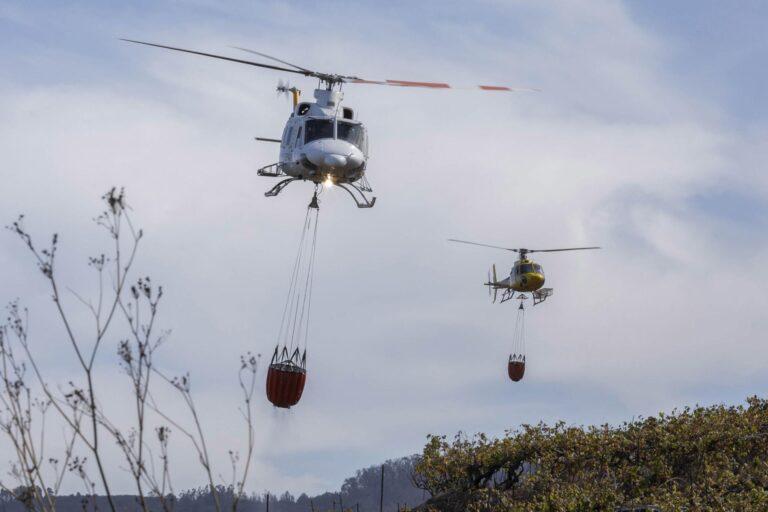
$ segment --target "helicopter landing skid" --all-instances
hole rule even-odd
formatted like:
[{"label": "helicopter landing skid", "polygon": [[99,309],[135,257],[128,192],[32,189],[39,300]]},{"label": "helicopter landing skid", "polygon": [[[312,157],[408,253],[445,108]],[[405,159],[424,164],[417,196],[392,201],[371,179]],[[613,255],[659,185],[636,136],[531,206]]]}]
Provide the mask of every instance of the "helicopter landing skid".
[{"label": "helicopter landing skid", "polygon": [[[533,306],[540,304],[553,294],[553,288],[542,288],[532,292],[531,297],[533,302]],[[500,303],[503,303],[514,298],[524,300],[528,298],[526,295],[522,294],[515,296],[515,291],[511,289],[505,289],[501,296]]]},{"label": "helicopter landing skid", "polygon": [[256,173],[260,176],[275,177],[288,176],[282,169],[282,165],[279,163],[275,163],[259,168]]},{"label": "helicopter landing skid", "polygon": [[[334,183],[349,193],[359,208],[369,208],[373,207],[376,201],[376,197],[368,198],[364,193],[373,191],[364,176],[360,179],[360,186],[353,183]],[[301,180],[306,181],[305,179],[297,177],[287,177],[288,175],[284,173],[279,163],[275,163],[258,169],[257,173],[259,176],[272,177],[286,177],[265,193],[265,197],[273,197],[277,195],[292,182]]]},{"label": "helicopter landing skid", "polygon": [[553,288],[542,288],[537,290],[532,293],[533,299],[533,304],[534,306],[541,303],[545,301],[547,297],[551,296],[553,293]]},{"label": "helicopter landing skid", "polygon": [[[373,207],[376,201],[376,197],[372,197],[369,201],[363,190],[371,192],[370,188],[364,189],[352,183],[343,184],[337,183],[336,185],[348,192],[352,197],[358,208],[369,208]],[[357,196],[353,191],[353,190],[357,192]]]},{"label": "helicopter landing skid", "polygon": [[286,178],[279,182],[264,194],[267,197],[272,197],[276,196],[286,187],[292,182],[301,179],[297,177],[290,177],[283,171],[280,163],[275,163],[258,169],[256,173],[260,176],[271,177],[282,177]]},{"label": "helicopter landing skid", "polygon": [[509,288],[507,288],[502,292],[500,303],[503,303],[514,298],[515,294],[515,291]]},{"label": "helicopter landing skid", "polygon": [[292,182],[298,180],[298,178],[292,177],[281,181],[264,194],[267,197],[272,197],[276,196],[286,187]]}]

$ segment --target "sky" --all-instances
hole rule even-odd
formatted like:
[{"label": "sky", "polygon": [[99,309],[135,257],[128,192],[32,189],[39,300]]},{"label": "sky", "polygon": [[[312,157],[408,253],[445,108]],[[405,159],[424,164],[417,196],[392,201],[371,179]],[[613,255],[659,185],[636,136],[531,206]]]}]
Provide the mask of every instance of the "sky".
[{"label": "sky", "polygon": [[[216,467],[228,472],[228,450],[243,450],[243,423],[238,411],[237,366],[243,352],[271,354],[311,185],[293,184],[275,199],[262,196],[273,183],[256,175],[256,168],[277,161],[276,147],[252,139],[279,136],[290,107],[273,89],[284,78],[310,95],[315,84],[310,79],[122,43],[124,37],[243,57],[229,46],[250,47],[311,68],[371,78],[446,81],[456,85],[493,84],[540,88],[542,92],[507,94],[346,86],[345,101],[367,126],[372,148],[367,174],[379,201],[371,210],[357,210],[343,191],[334,188],[322,195],[307,389],[299,405],[288,412],[272,408],[261,393],[257,405],[255,465],[247,489],[314,493],[337,488],[355,469],[420,451],[428,435],[483,432],[498,436],[525,423],[561,420],[573,425],[612,423],[695,404],[736,403],[767,388],[768,176],[766,169],[768,122],[768,38],[763,34],[768,8],[764,2],[623,1],[299,2],[181,0],[160,2],[5,2],[0,3],[0,219],[4,225],[25,212],[27,228],[39,239],[60,233],[60,279],[82,296],[97,290],[85,263],[109,242],[90,220],[100,211],[99,196],[113,185],[125,186],[134,221],[146,231],[135,270],[165,287],[159,322],[173,333],[156,360],[170,375],[189,371]],[[510,267],[513,254],[445,242],[450,237],[506,246],[538,248],[601,245],[602,251],[540,255],[554,296],[527,313],[528,364],[524,381],[514,384],[505,375],[515,317],[514,304],[490,304],[482,284],[489,266]],[[18,299],[30,309],[32,344],[52,383],[65,384],[76,368],[42,278],[17,238],[0,233],[0,301]],[[125,425],[131,410],[119,397],[129,389],[117,367],[116,346],[126,327],[118,324],[99,361],[97,377],[106,410]],[[183,437],[170,442],[176,488],[182,489],[205,482]],[[129,477],[110,446],[110,477],[120,492],[133,492]],[[68,293],[65,305],[85,335],[90,327],[75,297]],[[157,392],[180,422],[189,421],[170,390]],[[61,447],[59,437],[51,435],[51,451]]]}]

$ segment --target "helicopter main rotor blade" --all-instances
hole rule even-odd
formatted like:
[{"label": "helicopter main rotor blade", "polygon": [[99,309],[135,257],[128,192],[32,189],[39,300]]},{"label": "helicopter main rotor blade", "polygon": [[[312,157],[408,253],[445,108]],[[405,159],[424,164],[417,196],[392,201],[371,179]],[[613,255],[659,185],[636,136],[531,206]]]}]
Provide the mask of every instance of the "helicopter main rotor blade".
[{"label": "helicopter main rotor blade", "polygon": [[348,83],[382,85],[400,87],[410,87],[436,89],[478,90],[485,91],[510,92],[540,92],[540,89],[489,85],[480,85],[472,87],[456,87],[447,83],[437,82],[426,82],[398,80],[367,80],[359,78],[349,77],[345,77]]},{"label": "helicopter main rotor blade", "polygon": [[316,72],[263,53],[240,47],[231,47],[236,49],[257,55],[291,67],[289,68],[241,59],[176,47],[141,41],[121,38],[120,40],[133,43],[203,56],[269,69],[293,73],[317,78],[330,84],[337,83],[350,83],[382,85],[400,87],[439,89],[466,89],[486,91],[516,92],[525,91],[536,92],[540,89],[528,88],[515,88],[506,86],[486,85],[480,85],[472,87],[456,87],[447,83],[398,80],[368,80],[353,76]]},{"label": "helicopter main rotor blade", "polygon": [[516,249],[491,245],[456,239],[448,239],[448,241],[467,244],[480,246],[498,249],[515,252],[518,252],[518,249]]},{"label": "helicopter main rotor blade", "polygon": [[526,251],[530,253],[539,252],[560,252],[565,251],[584,250],[601,249],[601,247],[596,246],[592,247],[581,247],[571,248],[551,249],[547,249],[543,250],[539,249],[528,250]]},{"label": "helicopter main rotor blade", "polygon": [[314,72],[306,70],[299,70],[286,68],[272,65],[234,58],[192,50],[174,47],[152,43],[135,40],[125,39],[120,39],[123,41],[166,49],[193,54],[239,63],[270,69],[300,74],[307,76],[315,76]]},{"label": "helicopter main rotor blade", "polygon": [[292,67],[304,72],[310,73],[314,73],[314,72],[305,68],[277,58],[257,51],[245,48],[234,46],[230,47],[242,51],[260,56]]}]

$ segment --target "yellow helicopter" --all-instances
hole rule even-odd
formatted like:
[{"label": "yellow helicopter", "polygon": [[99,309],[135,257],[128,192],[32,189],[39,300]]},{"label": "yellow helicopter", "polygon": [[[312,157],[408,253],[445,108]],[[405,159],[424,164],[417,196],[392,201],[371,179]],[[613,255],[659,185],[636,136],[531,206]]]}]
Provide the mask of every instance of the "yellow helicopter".
[{"label": "yellow helicopter", "polygon": [[[554,249],[515,249],[455,239],[448,239],[452,242],[469,244],[515,252],[519,254],[519,259],[514,263],[509,276],[501,280],[497,279],[495,263],[489,273],[488,280],[484,285],[489,287],[489,295],[492,295],[494,304],[496,302],[498,290],[503,290],[500,303],[503,303],[515,297],[516,292],[522,294],[526,292],[531,293],[534,306],[546,300],[553,292],[552,288],[543,288],[545,277],[542,266],[527,257],[528,254],[538,252],[555,252],[600,249],[600,247],[585,247]],[[526,298],[523,294],[519,298]]]}]

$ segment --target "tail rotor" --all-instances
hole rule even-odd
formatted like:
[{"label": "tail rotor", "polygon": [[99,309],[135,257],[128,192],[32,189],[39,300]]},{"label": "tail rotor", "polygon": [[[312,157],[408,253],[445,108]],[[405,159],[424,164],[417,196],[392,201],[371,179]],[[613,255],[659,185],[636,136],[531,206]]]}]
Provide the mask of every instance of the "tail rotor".
[{"label": "tail rotor", "polygon": [[497,299],[497,295],[498,289],[496,286],[497,281],[495,264],[493,264],[491,269],[488,273],[488,281],[486,284],[488,287],[489,294],[489,298],[492,298],[493,303],[495,303]]},{"label": "tail rotor", "polygon": [[278,96],[283,95],[287,97],[290,89],[290,83],[281,79],[279,79],[276,89]]},{"label": "tail rotor", "polygon": [[294,109],[298,103],[299,96],[300,94],[300,90],[286,81],[279,79],[276,89],[278,96],[284,96],[287,98],[291,98],[293,103]]}]

